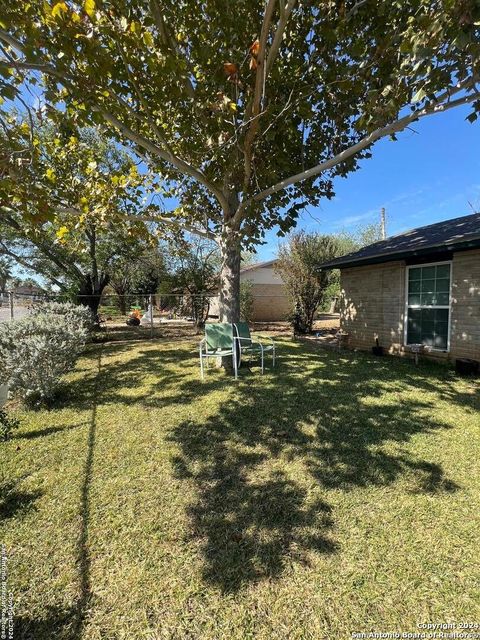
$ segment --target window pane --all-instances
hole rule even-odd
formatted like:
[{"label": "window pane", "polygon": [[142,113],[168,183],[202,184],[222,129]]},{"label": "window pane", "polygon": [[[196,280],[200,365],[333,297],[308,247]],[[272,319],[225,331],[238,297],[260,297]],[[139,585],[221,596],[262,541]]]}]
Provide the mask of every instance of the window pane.
[{"label": "window pane", "polygon": [[436,304],[439,305],[449,305],[449,293],[437,293],[436,296]]},{"label": "window pane", "polygon": [[449,279],[443,278],[439,278],[441,279],[437,279],[435,283],[435,287],[437,292],[449,292]]},{"label": "window pane", "polygon": [[430,306],[435,304],[435,294],[433,293],[422,293],[421,296],[421,304],[424,305]]},{"label": "window pane", "polygon": [[421,312],[421,316],[422,322],[432,322],[432,324],[435,320],[435,316],[436,310],[432,309],[422,309]]},{"label": "window pane", "polygon": [[422,280],[425,279],[434,279],[435,277],[436,272],[436,268],[435,266],[432,266],[428,267],[423,267],[422,270]]},{"label": "window pane", "polygon": [[436,334],[434,339],[434,343],[433,346],[438,349],[447,349],[447,344],[448,346],[447,339],[447,334],[442,335]]},{"label": "window pane", "polygon": [[413,268],[409,269],[409,279],[410,281],[415,280],[420,280],[421,278],[421,268]]},{"label": "window pane", "polygon": [[421,289],[421,281],[419,280],[417,281],[410,281],[409,284],[409,293],[420,293]]},{"label": "window pane", "polygon": [[450,265],[437,265],[436,270],[436,277],[439,278],[445,278],[449,279],[450,275]]},{"label": "window pane", "polygon": [[421,286],[422,293],[423,292],[434,292],[435,290],[435,280],[433,279],[422,279]]},{"label": "window pane", "polygon": [[448,309],[436,309],[435,311],[434,309],[435,317],[435,322],[439,323],[440,322],[447,324],[448,324],[448,315],[449,313]]},{"label": "window pane", "polygon": [[421,298],[420,294],[410,294],[408,297],[408,304],[411,306],[419,306],[421,303]]}]

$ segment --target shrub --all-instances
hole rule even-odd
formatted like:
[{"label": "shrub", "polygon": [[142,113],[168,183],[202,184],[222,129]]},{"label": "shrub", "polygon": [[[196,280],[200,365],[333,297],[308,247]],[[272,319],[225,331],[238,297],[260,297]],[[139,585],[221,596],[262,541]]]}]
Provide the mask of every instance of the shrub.
[{"label": "shrub", "polygon": [[0,409],[0,440],[5,441],[9,438],[13,430],[19,427],[20,421],[16,418],[9,416],[5,410]]},{"label": "shrub", "polygon": [[292,314],[288,317],[294,325],[296,333],[308,333],[312,331],[314,321],[317,310],[326,304],[330,285],[334,280],[336,276],[334,272],[320,268],[321,264],[337,256],[341,251],[341,245],[337,238],[329,236],[323,236],[315,233],[311,234],[300,232],[291,236],[286,244],[280,247],[276,270],[282,277],[292,310]]},{"label": "shrub", "polygon": [[88,330],[92,327],[93,321],[91,310],[88,307],[80,305],[76,305],[68,302],[52,302],[43,302],[33,307],[31,315],[36,316],[40,315],[57,316],[63,317],[67,322],[77,324]]},{"label": "shrub", "polygon": [[240,317],[242,321],[246,322],[250,322],[253,314],[254,297],[253,294],[253,283],[250,281],[245,281],[240,283]]},{"label": "shrub", "polygon": [[78,314],[70,304],[65,313],[50,312],[48,315],[37,310],[32,315],[17,321],[0,324],[0,381],[8,385],[11,392],[18,395],[30,405],[51,400],[60,385],[61,376],[71,369],[84,346],[88,333],[84,314]]}]

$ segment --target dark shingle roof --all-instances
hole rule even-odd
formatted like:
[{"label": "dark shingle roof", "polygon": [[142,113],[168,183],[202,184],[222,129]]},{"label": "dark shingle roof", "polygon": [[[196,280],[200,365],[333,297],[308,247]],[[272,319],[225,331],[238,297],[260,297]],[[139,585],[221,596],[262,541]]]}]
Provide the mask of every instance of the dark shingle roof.
[{"label": "dark shingle roof", "polygon": [[430,253],[480,247],[480,212],[470,215],[461,217],[433,224],[408,231],[369,245],[357,251],[322,264],[320,268],[335,268],[359,266],[396,260],[416,256],[424,256]]}]

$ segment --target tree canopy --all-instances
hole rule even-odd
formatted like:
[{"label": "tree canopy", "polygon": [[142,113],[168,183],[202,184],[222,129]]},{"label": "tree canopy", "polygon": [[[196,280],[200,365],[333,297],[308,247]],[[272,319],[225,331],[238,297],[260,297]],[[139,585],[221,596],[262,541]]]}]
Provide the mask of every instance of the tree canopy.
[{"label": "tree canopy", "polygon": [[233,4],[223,0],[200,3],[190,0],[88,0],[32,1],[4,5],[1,18],[1,92],[6,99],[20,99],[31,83],[44,82],[44,100],[85,124],[100,124],[121,144],[142,160],[152,175],[161,176],[165,194],[175,199],[173,209],[163,212],[162,219],[216,239],[222,250],[221,300],[227,308],[226,320],[238,315],[240,249],[261,241],[265,231],[278,225],[281,235],[293,227],[302,208],[333,196],[333,179],[356,169],[359,158],[367,156],[373,143],[383,136],[393,136],[419,118],[471,102],[473,122],[480,107],[477,86],[480,8],[475,0],[395,0],[375,3],[365,0],[326,1],[318,3],[293,0],[249,0]]},{"label": "tree canopy", "polygon": [[[142,194],[140,187],[142,180],[130,158],[113,143],[103,139],[95,129],[60,130],[50,125],[25,126],[11,115],[8,130],[19,133],[8,141],[10,145],[9,171],[4,177],[2,186],[3,194],[9,196],[8,203],[3,206],[0,221],[0,253],[14,260],[25,269],[41,274],[48,283],[55,284],[61,291],[89,297],[81,300],[95,310],[99,297],[110,278],[113,258],[134,255],[155,241],[143,222],[122,218],[116,219],[115,214],[135,211]],[[17,159],[27,161],[18,163]]]}]

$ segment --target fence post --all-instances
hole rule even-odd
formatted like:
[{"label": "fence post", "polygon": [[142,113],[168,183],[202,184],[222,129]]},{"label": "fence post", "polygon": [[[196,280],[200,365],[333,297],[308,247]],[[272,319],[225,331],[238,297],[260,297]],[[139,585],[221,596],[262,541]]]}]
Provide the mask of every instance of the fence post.
[{"label": "fence post", "polygon": [[153,316],[153,296],[151,293],[149,296],[149,300],[150,320],[150,333],[152,340],[153,338],[154,333]]},{"label": "fence post", "polygon": [[14,318],[14,295],[13,291],[10,291],[9,294],[10,315],[10,320],[13,320]]}]

